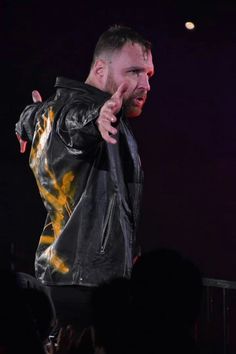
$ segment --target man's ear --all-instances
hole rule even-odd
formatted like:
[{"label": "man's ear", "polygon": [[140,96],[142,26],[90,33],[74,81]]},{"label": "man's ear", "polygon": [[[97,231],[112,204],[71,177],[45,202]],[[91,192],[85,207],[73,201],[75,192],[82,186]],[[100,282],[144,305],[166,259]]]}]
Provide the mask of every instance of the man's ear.
[{"label": "man's ear", "polygon": [[107,73],[107,64],[105,60],[99,59],[95,62],[94,67],[94,73],[99,81],[105,79],[106,79]]},{"label": "man's ear", "polygon": [[96,87],[100,89],[101,90],[105,90],[107,80],[108,72],[108,62],[102,59],[97,59],[90,70],[89,75],[85,82],[86,83]]}]

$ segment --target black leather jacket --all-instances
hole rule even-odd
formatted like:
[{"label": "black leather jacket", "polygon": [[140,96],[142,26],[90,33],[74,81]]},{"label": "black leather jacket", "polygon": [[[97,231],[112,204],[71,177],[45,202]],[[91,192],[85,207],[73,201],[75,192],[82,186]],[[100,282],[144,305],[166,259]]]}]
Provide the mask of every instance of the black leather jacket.
[{"label": "black leather jacket", "polygon": [[35,103],[28,106],[24,109],[16,126],[16,131],[21,138],[31,142],[30,161],[30,166],[34,173],[41,196],[47,211],[47,216],[37,249],[35,263],[36,276],[44,283],[50,285],[79,285],[94,286],[113,277],[129,277],[137,248],[136,241],[136,233],[138,224],[143,178],[136,142],[125,117],[119,112],[119,124],[118,143],[114,145],[106,143],[102,138],[95,123],[101,107],[110,95],[89,85],[65,78],[56,78],[56,95],[41,103]]}]

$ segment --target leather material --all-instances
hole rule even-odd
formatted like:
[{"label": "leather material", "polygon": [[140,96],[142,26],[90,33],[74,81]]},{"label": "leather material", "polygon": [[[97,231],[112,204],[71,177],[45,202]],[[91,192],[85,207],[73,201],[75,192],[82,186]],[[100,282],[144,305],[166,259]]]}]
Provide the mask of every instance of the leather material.
[{"label": "leather material", "polygon": [[110,95],[88,85],[73,80],[62,78],[56,78],[56,94],[45,102],[32,104],[26,107],[16,125],[16,132],[23,138],[31,142],[30,165],[36,179],[39,191],[47,211],[47,216],[37,249],[35,263],[36,276],[44,283],[48,285],[76,285],[95,286],[114,277],[130,277],[133,261],[136,256],[137,245],[136,238],[142,193],[143,175],[136,142],[126,118],[119,111],[119,124],[118,143],[114,145],[106,143],[102,138],[95,123],[101,107]]}]

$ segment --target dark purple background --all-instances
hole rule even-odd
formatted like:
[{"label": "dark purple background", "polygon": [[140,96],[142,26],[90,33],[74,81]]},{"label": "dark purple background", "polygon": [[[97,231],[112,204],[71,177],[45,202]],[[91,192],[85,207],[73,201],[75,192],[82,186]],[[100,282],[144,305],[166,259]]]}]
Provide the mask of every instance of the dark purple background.
[{"label": "dark purple background", "polygon": [[[165,246],[177,249],[193,259],[206,276],[236,281],[236,116],[235,112],[236,76],[236,2],[224,0],[218,1],[168,1],[155,1],[155,7],[126,1],[113,2],[99,1],[95,3],[87,1],[22,1],[1,1],[0,21],[1,31],[1,99],[1,182],[0,186],[1,224],[1,263],[21,271],[33,271],[34,254],[44,221],[45,213],[32,173],[28,166],[28,153],[21,156],[13,128],[24,106],[31,102],[31,90],[38,89],[44,98],[54,92],[53,86],[56,76],[62,75],[81,80],[87,76],[94,46],[100,33],[113,23],[121,23],[132,26],[141,32],[153,42],[153,57],[156,68],[156,75],[151,81],[152,88],[142,116],[132,123],[139,145],[145,176],[144,202],[140,230],[140,238],[144,250]],[[184,22],[189,19],[195,21],[197,29],[191,32],[185,29]]]}]

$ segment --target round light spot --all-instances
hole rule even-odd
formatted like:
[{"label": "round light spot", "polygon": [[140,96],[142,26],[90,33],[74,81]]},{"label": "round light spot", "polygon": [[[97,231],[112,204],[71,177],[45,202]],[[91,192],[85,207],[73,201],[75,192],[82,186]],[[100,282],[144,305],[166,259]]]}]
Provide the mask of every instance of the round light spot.
[{"label": "round light spot", "polygon": [[185,25],[186,29],[191,30],[195,29],[195,24],[193,22],[189,21],[184,23],[186,24]]}]

